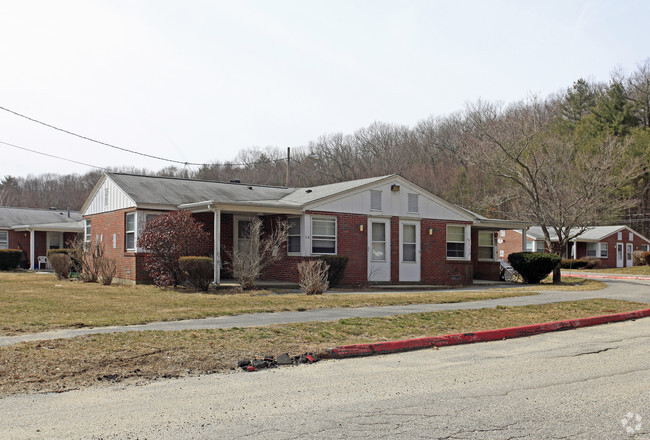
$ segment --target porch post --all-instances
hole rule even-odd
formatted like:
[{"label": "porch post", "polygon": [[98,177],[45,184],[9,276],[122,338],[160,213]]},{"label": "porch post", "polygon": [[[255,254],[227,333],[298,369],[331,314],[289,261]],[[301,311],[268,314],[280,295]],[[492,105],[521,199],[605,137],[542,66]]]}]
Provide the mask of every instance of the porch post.
[{"label": "porch post", "polygon": [[573,259],[577,259],[577,244],[576,239],[574,239],[573,244],[572,253],[572,257]]},{"label": "porch post", "polygon": [[34,261],[35,263],[35,232],[32,228],[30,231],[30,270],[35,270]]},{"label": "porch post", "polygon": [[528,228],[522,228],[522,252],[526,252],[527,236],[526,237]]},{"label": "porch post", "polygon": [[219,285],[220,283],[220,233],[221,229],[220,220],[220,209],[216,208],[211,208],[214,213],[214,240],[213,238],[214,248],[214,284]]}]

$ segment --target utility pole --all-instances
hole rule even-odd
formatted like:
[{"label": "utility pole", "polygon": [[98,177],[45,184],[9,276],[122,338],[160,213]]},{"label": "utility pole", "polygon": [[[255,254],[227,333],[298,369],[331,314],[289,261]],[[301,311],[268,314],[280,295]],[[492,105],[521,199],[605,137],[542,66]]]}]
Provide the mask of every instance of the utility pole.
[{"label": "utility pole", "polygon": [[289,187],[290,177],[290,147],[287,147],[287,155],[286,174],[286,185],[287,189]]}]

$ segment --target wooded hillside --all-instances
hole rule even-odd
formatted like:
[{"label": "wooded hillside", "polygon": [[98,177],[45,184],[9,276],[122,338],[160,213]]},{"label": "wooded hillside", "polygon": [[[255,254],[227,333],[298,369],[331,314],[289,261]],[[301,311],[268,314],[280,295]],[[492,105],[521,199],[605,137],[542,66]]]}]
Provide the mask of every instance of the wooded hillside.
[{"label": "wooded hillside", "polygon": [[[650,62],[649,58],[630,74],[616,72],[605,84],[580,79],[560,93],[544,97],[531,97],[507,105],[478,101],[453,114],[429,117],[411,127],[379,122],[351,133],[327,133],[302,148],[292,148],[290,186],[310,186],[366,177],[397,173],[439,196],[476,212],[499,218],[557,222],[568,224],[626,224],[650,237]],[[74,208],[79,209],[101,174],[98,170],[81,175],[44,175],[24,177],[5,176],[0,183],[0,204],[5,206]],[[242,150],[234,161],[205,165],[198,169],[168,167],[156,172],[126,168],[117,171],[225,181],[238,178],[243,182],[274,185],[285,185],[287,147],[268,147]]]}]

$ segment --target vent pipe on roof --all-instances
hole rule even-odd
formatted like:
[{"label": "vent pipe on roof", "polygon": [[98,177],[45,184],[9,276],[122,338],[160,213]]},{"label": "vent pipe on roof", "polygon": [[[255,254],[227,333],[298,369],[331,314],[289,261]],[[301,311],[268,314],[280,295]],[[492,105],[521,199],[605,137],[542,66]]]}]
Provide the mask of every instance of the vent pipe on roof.
[{"label": "vent pipe on roof", "polygon": [[71,214],[71,208],[69,207],[67,207],[67,217],[70,218]]},{"label": "vent pipe on roof", "polygon": [[231,178],[230,183],[241,183],[240,179],[232,179]]},{"label": "vent pipe on roof", "polygon": [[54,211],[55,210],[58,208],[54,207],[50,207],[49,209]]}]

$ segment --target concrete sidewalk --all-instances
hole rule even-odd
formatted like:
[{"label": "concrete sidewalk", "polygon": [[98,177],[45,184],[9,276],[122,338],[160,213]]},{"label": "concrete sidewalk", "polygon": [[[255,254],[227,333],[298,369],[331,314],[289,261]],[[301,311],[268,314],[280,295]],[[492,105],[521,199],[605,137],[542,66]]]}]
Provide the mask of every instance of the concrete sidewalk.
[{"label": "concrete sidewalk", "polygon": [[581,278],[602,279],[634,280],[650,280],[650,275],[641,275],[618,273],[611,273],[588,271],[562,269],[562,276],[575,277]]},{"label": "concrete sidewalk", "polygon": [[[494,308],[498,306],[520,306],[598,298],[606,298],[646,303],[650,303],[650,281],[638,280],[608,280],[606,289],[590,291],[548,291],[532,296],[513,297],[479,301],[439,304],[424,304],[347,308],[334,308],[295,312],[262,313],[178,321],[158,322],[138,325],[86,328],[59,330],[14,336],[0,336],[0,346],[14,345],[23,342],[68,338],[84,335],[138,331],[167,331],[247,327],[315,321],[325,322],[348,318],[384,317],[403,314],[455,310]],[[470,290],[483,290],[475,286]]]}]

